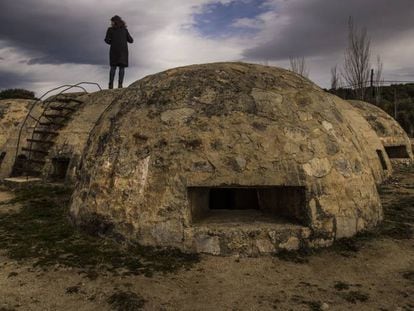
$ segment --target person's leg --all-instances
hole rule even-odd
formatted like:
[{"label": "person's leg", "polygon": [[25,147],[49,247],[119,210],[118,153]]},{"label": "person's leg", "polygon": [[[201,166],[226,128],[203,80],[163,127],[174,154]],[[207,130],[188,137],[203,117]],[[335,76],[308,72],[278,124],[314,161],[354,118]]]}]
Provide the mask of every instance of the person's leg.
[{"label": "person's leg", "polygon": [[123,87],[123,83],[125,72],[125,67],[121,66],[119,68],[119,75],[118,88],[122,88]]},{"label": "person's leg", "polygon": [[113,84],[116,70],[116,66],[111,66],[110,70],[109,83],[109,89],[113,89]]}]

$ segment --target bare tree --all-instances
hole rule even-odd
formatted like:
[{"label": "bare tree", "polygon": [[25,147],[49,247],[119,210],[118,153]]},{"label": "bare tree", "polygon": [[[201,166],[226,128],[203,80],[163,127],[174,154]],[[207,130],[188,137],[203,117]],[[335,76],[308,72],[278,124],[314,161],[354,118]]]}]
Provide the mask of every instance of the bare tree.
[{"label": "bare tree", "polygon": [[370,62],[371,54],[370,39],[365,28],[360,29],[354,25],[352,17],[350,17],[348,24],[348,46],[345,52],[345,58],[343,70],[343,77],[349,86],[355,89],[357,98],[364,100],[366,88],[369,79],[370,71]]},{"label": "bare tree", "polygon": [[339,67],[336,64],[335,66],[331,68],[331,89],[334,90],[338,89],[341,83],[340,79],[340,75],[337,67]]},{"label": "bare tree", "polygon": [[306,61],[304,57],[291,57],[289,58],[290,62],[290,70],[305,77],[308,77],[309,75],[309,69],[307,68]]},{"label": "bare tree", "polygon": [[374,78],[375,92],[375,99],[377,104],[379,104],[381,100],[381,96],[382,86],[384,84],[384,80],[382,76],[383,68],[383,64],[380,56],[378,55],[377,54],[377,58],[376,69]]}]

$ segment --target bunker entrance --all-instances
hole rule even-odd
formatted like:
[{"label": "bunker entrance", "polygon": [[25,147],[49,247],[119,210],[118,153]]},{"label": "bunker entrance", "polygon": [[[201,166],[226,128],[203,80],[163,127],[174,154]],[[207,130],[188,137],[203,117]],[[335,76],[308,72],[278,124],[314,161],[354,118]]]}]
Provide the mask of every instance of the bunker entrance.
[{"label": "bunker entrance", "polygon": [[69,167],[70,159],[65,157],[60,157],[58,158],[53,158],[52,160],[53,170],[51,178],[54,180],[59,181],[64,181],[65,179],[68,168]]},{"label": "bunker entrance", "polygon": [[24,174],[27,164],[27,158],[25,155],[21,154],[19,155],[18,155],[13,166],[11,177],[14,177],[21,176]]},{"label": "bunker entrance", "polygon": [[389,146],[385,147],[385,149],[390,159],[391,158],[397,158],[395,159],[402,158],[409,158],[409,153],[408,155],[407,149],[405,145],[401,145],[397,146]]},{"label": "bunker entrance", "polygon": [[188,195],[191,212],[192,221],[194,224],[201,223],[230,223],[239,222],[244,223],[261,222],[290,223],[306,225],[307,221],[306,200],[306,191],[305,187],[297,186],[267,186],[265,187],[193,187],[188,188]]},{"label": "bunker entrance", "polygon": [[6,155],[6,152],[1,152],[0,155],[0,167]]},{"label": "bunker entrance", "polygon": [[380,150],[376,150],[377,154],[381,164],[383,170],[387,170],[388,169],[387,166],[386,162],[384,158],[383,152]]}]

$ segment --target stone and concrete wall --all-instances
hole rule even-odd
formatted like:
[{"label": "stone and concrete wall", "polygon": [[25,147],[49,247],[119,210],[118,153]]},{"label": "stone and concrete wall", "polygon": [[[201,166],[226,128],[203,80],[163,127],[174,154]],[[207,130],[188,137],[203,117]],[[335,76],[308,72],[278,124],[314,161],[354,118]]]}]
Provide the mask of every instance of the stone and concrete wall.
[{"label": "stone and concrete wall", "polygon": [[371,169],[377,184],[380,184],[392,175],[392,165],[382,142],[377,134],[368,122],[362,115],[359,110],[346,101],[342,100],[337,97],[332,95],[331,98],[344,115],[348,122],[353,133],[353,138],[358,140],[360,146],[362,146],[361,154],[366,157],[366,160]]},{"label": "stone and concrete wall", "polygon": [[[34,119],[28,119],[26,126],[22,127],[23,122],[27,115],[31,106],[35,102],[34,100],[16,99],[0,100],[0,153],[3,153],[3,158],[0,165],[0,179],[9,177],[12,172],[13,165],[15,160],[17,143],[20,131],[21,130],[22,143],[26,138],[28,138],[33,128],[34,123]],[[36,108],[33,111],[33,115],[37,116],[41,110]],[[19,151],[16,155],[20,155]]]},{"label": "stone and concrete wall", "polygon": [[397,121],[380,108],[372,104],[361,101],[350,100],[349,102],[357,109],[358,109],[363,116],[370,124],[380,138],[386,150],[394,148],[403,147],[402,158],[406,158],[410,160],[414,159],[410,140],[403,128],[399,125]]},{"label": "stone and concrete wall", "polygon": [[[149,245],[177,247],[185,251],[224,254],[238,252],[250,254],[269,253],[284,249],[295,249],[302,245],[315,246],[330,245],[334,239],[351,236],[375,225],[382,219],[382,210],[376,187],[375,174],[381,170],[368,162],[374,158],[374,152],[366,156],[364,142],[372,133],[357,138],[356,129],[367,127],[361,121],[357,126],[350,123],[357,118],[346,103],[329,95],[307,79],[288,71],[272,67],[238,63],[219,63],[178,68],[147,77],[131,85],[105,114],[92,133],[86,147],[71,208],[74,222],[86,225],[99,219],[120,233],[143,244]],[[193,223],[188,195],[188,187],[219,187],[246,187],[281,186],[304,187],[306,199],[303,218],[304,222],[298,225],[289,223],[215,225],[211,224],[199,225]],[[379,142],[373,142],[373,151]]]}]

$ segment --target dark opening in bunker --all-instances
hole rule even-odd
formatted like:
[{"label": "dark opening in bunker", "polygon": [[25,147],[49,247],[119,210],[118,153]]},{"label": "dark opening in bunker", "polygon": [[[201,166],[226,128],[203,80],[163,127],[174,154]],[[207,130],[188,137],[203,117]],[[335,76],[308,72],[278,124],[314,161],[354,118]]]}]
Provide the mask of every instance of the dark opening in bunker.
[{"label": "dark opening in bunker", "polygon": [[404,145],[400,145],[396,146],[386,146],[385,149],[387,153],[389,158],[409,158],[409,155],[407,151],[407,147]]},{"label": "dark opening in bunker", "polygon": [[381,164],[383,170],[387,170],[388,169],[387,166],[383,153],[381,150],[376,150],[377,154]]},{"label": "dark opening in bunker", "polygon": [[305,187],[299,186],[263,186],[259,187],[192,187],[188,188],[188,195],[191,211],[192,223],[214,223],[237,222],[247,223],[261,221],[265,222],[286,223],[292,223],[306,225],[307,221],[306,200],[306,191]]},{"label": "dark opening in bunker", "polygon": [[6,155],[6,152],[1,152],[0,155],[0,167]]},{"label": "dark opening in bunker", "polygon": [[66,157],[57,157],[59,158],[54,158],[52,159],[53,171],[51,178],[54,180],[59,181],[64,181],[65,179],[68,168],[69,167],[70,159]]},{"label": "dark opening in bunker", "polygon": [[27,158],[25,155],[21,154],[17,156],[12,170],[11,177],[15,177],[23,175],[26,169],[27,165]]},{"label": "dark opening in bunker", "polygon": [[236,189],[238,188],[215,188],[210,189],[209,196],[209,210],[220,210],[224,209],[235,210],[246,210],[250,209],[259,210],[260,208],[258,200],[258,195],[256,189],[243,188]]}]

